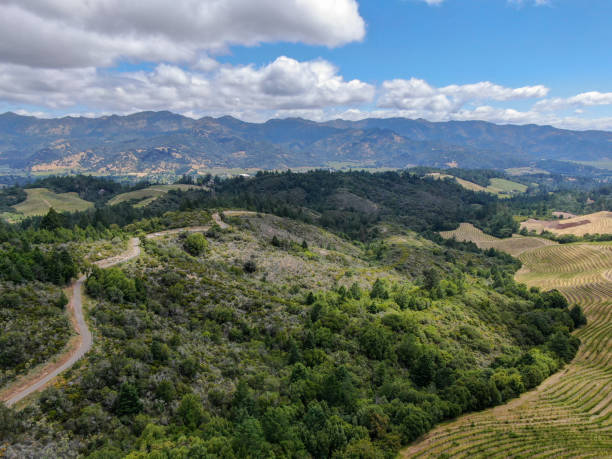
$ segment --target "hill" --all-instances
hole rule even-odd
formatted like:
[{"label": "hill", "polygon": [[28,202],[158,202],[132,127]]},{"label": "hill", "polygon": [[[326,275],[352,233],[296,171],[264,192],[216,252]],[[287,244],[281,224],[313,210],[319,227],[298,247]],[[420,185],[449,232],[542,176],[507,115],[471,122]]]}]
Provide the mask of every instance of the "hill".
[{"label": "hill", "polygon": [[60,212],[69,212],[82,211],[93,207],[93,203],[83,200],[75,192],[61,193],[56,193],[46,188],[31,188],[25,190],[27,194],[26,200],[13,206],[17,214],[13,215],[5,214],[11,219],[18,219],[22,216],[27,217],[45,215],[51,207]]},{"label": "hill", "polygon": [[[572,356],[575,344],[566,332],[542,334],[542,344],[530,338],[539,317],[551,322],[553,329],[572,320],[566,307],[556,303],[556,296],[529,291],[512,282],[515,260],[500,254],[486,254],[455,242],[439,245],[391,222],[377,221],[380,237],[365,245],[342,238],[318,226],[276,216],[243,211],[226,213],[224,226],[211,226],[208,212],[165,213],[156,223],[172,228],[186,221],[206,222],[207,226],[156,232],[141,239],[141,256],[120,268],[90,269],[85,285],[94,340],[92,349],[83,360],[33,401],[33,407],[16,414],[1,405],[3,447],[8,457],[38,456],[143,457],[157,454],[222,457],[279,457],[295,455],[306,457],[352,456],[366,452],[368,457],[392,457],[401,445],[405,445],[441,421],[467,411],[497,405],[525,390],[521,375],[531,375],[534,365],[551,365],[547,371],[528,380],[534,385]],[[21,363],[28,355],[16,354],[25,332],[15,330],[2,355],[18,355]],[[23,312],[11,309],[29,289],[22,289],[0,300],[0,306],[17,315]],[[157,221],[150,219],[134,222],[124,231],[141,231]],[[80,230],[67,228],[54,237],[79,237]],[[553,337],[566,356],[549,349],[547,341]],[[39,236],[34,229],[20,236],[35,242]],[[0,271],[0,283],[13,274],[8,266]],[[41,340],[49,330],[27,330]],[[73,439],[70,443],[53,441],[59,437]],[[7,369],[11,369],[11,360],[1,360]],[[170,194],[153,203],[159,206]],[[6,239],[15,235],[0,233]]]},{"label": "hill", "polygon": [[515,278],[533,288],[557,288],[570,302],[584,305],[589,324],[575,333],[583,343],[577,356],[564,371],[549,378],[539,387],[504,406],[465,416],[432,431],[413,446],[403,451],[402,457],[523,457],[577,457],[582,456],[609,457],[612,446],[609,430],[609,420],[612,410],[609,367],[610,349],[606,344],[610,340],[609,309],[612,286],[609,273],[612,268],[612,258],[609,244],[581,244],[547,245],[519,255],[524,267]]},{"label": "hill", "polygon": [[529,167],[542,160],[565,164],[572,160],[601,160],[612,156],[612,133],[595,131],[575,132],[544,126],[503,126],[482,122],[452,122],[432,123],[424,120],[396,119],[371,119],[354,122],[339,120],[321,123],[296,118],[268,121],[264,123],[247,123],[231,117],[192,119],[168,112],[143,112],[125,116],[106,116],[98,118],[82,118],[40,119],[8,113],[0,115],[0,166],[15,171],[55,173],[83,171],[106,175],[149,173],[179,173],[242,168],[280,169],[304,167],[383,167],[404,168],[411,165],[449,166],[468,168],[510,168]]}]

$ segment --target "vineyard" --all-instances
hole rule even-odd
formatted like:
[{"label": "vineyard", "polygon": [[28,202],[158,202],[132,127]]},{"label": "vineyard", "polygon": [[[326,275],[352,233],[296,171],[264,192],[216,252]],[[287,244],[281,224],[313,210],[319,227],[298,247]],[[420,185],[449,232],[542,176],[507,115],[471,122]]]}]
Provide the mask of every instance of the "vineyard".
[{"label": "vineyard", "polygon": [[573,244],[569,245],[550,245],[527,251],[519,256],[524,266],[516,275],[517,281],[546,289],[557,288],[573,303],[581,304],[588,317],[588,325],[575,333],[583,342],[577,356],[571,364],[545,381],[541,386],[506,405],[481,412],[470,414],[436,429],[415,445],[403,451],[403,457],[598,457],[612,457],[612,373],[610,366],[612,359],[612,325],[610,321],[612,300],[612,245]]},{"label": "vineyard", "polygon": [[612,233],[612,212],[604,211],[565,219],[548,221],[531,219],[521,223],[521,228],[538,233],[544,231],[548,231],[558,235],[568,235],[583,236],[586,234],[608,234]]},{"label": "vineyard", "polygon": [[516,235],[511,238],[502,239],[486,234],[479,229],[468,223],[461,223],[458,229],[451,231],[441,232],[442,237],[449,239],[454,237],[457,241],[465,241],[474,242],[479,248],[484,249],[494,248],[509,253],[515,257],[526,251],[537,248],[557,244],[547,239],[535,237],[525,237]]}]

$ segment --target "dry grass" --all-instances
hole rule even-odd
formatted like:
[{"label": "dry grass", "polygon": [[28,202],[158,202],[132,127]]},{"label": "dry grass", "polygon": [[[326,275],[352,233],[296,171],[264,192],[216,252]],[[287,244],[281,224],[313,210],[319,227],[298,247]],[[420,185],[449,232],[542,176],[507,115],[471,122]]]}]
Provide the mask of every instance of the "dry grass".
[{"label": "dry grass", "polygon": [[485,187],[469,181],[447,174],[433,172],[426,175],[438,179],[453,179],[464,188],[476,192],[485,192],[498,195],[500,197],[508,197],[514,194],[526,192],[528,186],[508,180],[499,178],[492,178],[489,186]]}]

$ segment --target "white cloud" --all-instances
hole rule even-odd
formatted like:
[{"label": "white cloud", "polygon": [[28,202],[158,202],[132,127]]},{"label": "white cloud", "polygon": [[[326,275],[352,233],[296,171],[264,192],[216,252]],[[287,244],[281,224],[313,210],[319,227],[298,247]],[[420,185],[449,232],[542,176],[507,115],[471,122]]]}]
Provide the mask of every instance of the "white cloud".
[{"label": "white cloud", "polygon": [[365,24],[359,13],[356,0],[256,0],[132,0],[3,0],[0,4],[0,62],[40,67],[64,68],[68,67],[109,66],[121,59],[175,62],[196,62],[203,51],[213,52],[224,50],[232,44],[253,45],[266,42],[287,41],[334,47],[362,39],[365,34]]},{"label": "white cloud", "polygon": [[535,108],[539,110],[560,110],[570,108],[590,107],[604,105],[612,105],[612,92],[604,93],[593,91],[579,94],[575,96],[567,98],[556,98],[539,101],[536,105]]},{"label": "white cloud", "polygon": [[545,97],[549,90],[542,85],[513,88],[504,87],[490,82],[481,82],[473,84],[459,85],[454,85],[438,88],[432,86],[424,80],[413,78],[408,80],[398,79],[384,82],[382,86],[382,93],[377,105],[382,108],[387,108],[420,110],[424,112],[439,113],[451,113],[459,111],[466,104],[488,100],[495,101],[506,101],[518,99],[538,98]]},{"label": "white cloud", "polygon": [[284,56],[263,67],[247,66],[219,66],[212,72],[201,72],[169,64],[159,64],[150,72],[143,71],[115,74],[101,72],[92,67],[80,69],[37,69],[11,64],[0,64],[0,100],[10,103],[43,106],[52,110],[82,107],[86,110],[108,111],[122,113],[144,110],[171,110],[183,113],[206,113],[251,112],[277,110],[314,110],[339,106],[349,106],[372,102],[376,91],[372,85],[356,80],[346,81],[332,64],[323,60],[300,62]]},{"label": "white cloud", "polygon": [[444,1],[445,0],[422,0],[426,3],[431,6],[441,5]]}]

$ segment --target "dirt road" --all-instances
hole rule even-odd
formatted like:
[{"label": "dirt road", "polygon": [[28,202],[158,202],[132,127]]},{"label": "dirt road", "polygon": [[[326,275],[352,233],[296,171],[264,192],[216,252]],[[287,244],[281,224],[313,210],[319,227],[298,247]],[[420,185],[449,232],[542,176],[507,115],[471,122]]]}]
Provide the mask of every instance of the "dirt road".
[{"label": "dirt road", "polygon": [[[81,357],[91,349],[93,341],[91,332],[85,321],[82,306],[82,288],[86,276],[82,276],[71,285],[73,291],[71,300],[68,306],[73,326],[77,334],[77,339],[73,341],[68,351],[52,362],[47,363],[41,370],[24,376],[2,395],[1,399],[8,406],[12,406],[32,394],[43,389],[57,376],[74,365]],[[140,242],[138,238],[131,238],[127,251],[119,255],[95,262],[98,267],[107,268],[140,256]],[[148,234],[147,238],[153,238],[171,234],[176,234],[184,231],[191,232],[201,232],[209,230],[211,226],[197,226],[164,231]],[[229,227],[222,220],[218,213],[214,213],[212,217],[213,221],[224,229]]]},{"label": "dirt road", "polygon": [[[43,389],[58,375],[72,366],[86,353],[92,348],[92,335],[85,322],[82,305],[82,287],[86,276],[82,276],[71,285],[73,292],[69,307],[72,322],[78,337],[69,350],[56,361],[47,364],[34,378],[26,376],[21,384],[18,384],[6,394],[3,395],[3,400],[7,406],[12,406],[31,394]],[[129,260],[136,257],[140,254],[139,240],[133,237],[129,242],[128,250],[121,255],[98,261],[96,265],[106,268]]]}]

